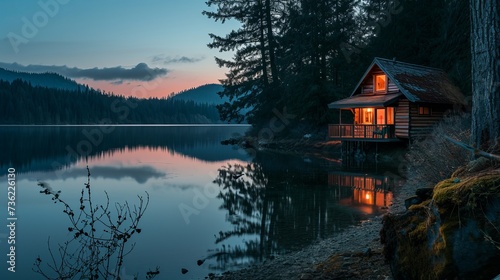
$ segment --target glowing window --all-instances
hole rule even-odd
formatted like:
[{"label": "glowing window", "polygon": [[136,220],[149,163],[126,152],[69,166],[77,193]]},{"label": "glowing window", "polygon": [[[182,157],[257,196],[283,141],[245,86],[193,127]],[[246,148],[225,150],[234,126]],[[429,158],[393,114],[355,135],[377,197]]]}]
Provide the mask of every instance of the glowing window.
[{"label": "glowing window", "polygon": [[387,112],[387,124],[394,124],[394,107],[388,107],[386,108]]},{"label": "glowing window", "polygon": [[385,115],[386,111],[383,107],[382,109],[376,109],[377,123],[378,124],[386,124],[386,120]]},{"label": "glowing window", "polygon": [[361,111],[361,124],[373,124],[374,120],[374,109],[372,108],[363,108]]},{"label": "glowing window", "polygon": [[386,91],[387,85],[387,79],[386,75],[375,75],[374,84],[375,82],[375,91]]},{"label": "glowing window", "polygon": [[430,115],[431,113],[431,111],[429,107],[424,107],[420,106],[419,109],[419,114],[422,115]]}]

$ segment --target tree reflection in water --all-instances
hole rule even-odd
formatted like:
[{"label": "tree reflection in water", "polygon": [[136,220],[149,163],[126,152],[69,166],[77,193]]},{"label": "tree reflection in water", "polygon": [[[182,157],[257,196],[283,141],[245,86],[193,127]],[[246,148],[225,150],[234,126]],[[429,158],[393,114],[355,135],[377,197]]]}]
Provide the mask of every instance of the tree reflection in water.
[{"label": "tree reflection in water", "polygon": [[[239,265],[262,261],[266,257],[297,249],[331,235],[335,232],[361,219],[363,214],[355,210],[340,205],[334,189],[328,186],[328,169],[310,166],[301,161],[293,163],[273,158],[269,158],[261,163],[252,162],[245,165],[237,164],[223,166],[218,171],[218,175],[214,182],[220,186],[221,190],[219,197],[222,201],[221,209],[227,210],[226,219],[233,225],[233,229],[228,231],[220,231],[216,236],[216,242],[220,247],[217,252],[211,256],[217,260],[217,266],[211,269],[218,270],[226,270]],[[243,244],[230,246],[231,238],[237,236],[246,240]],[[286,169],[279,165],[279,161],[287,163]]]}]

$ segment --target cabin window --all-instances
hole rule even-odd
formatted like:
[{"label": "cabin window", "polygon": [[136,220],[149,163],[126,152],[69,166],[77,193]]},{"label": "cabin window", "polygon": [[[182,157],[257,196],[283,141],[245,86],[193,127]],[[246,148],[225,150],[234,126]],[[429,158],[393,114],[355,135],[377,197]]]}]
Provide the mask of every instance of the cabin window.
[{"label": "cabin window", "polygon": [[431,114],[431,110],[430,107],[419,106],[419,115],[429,115]]},{"label": "cabin window", "polygon": [[393,125],[394,123],[394,107],[387,107],[386,110],[387,119],[387,123],[385,124]]},{"label": "cabin window", "polygon": [[375,91],[378,92],[382,91],[386,91],[387,85],[387,76],[385,75],[375,75],[374,77]]},{"label": "cabin window", "polygon": [[388,107],[386,108],[382,108],[376,109],[376,120],[377,120],[376,124],[380,125],[381,124],[385,124],[389,125],[390,124],[394,124],[394,108],[392,107]]},{"label": "cabin window", "polygon": [[378,109],[376,110],[377,118],[377,124],[386,124],[386,118],[385,114],[386,112],[384,108],[380,109]]},{"label": "cabin window", "polygon": [[374,109],[372,108],[363,108],[359,111],[361,111],[360,118],[361,118],[360,123],[363,124],[373,124],[374,120]]},{"label": "cabin window", "polygon": [[374,113],[372,108],[367,108],[360,111],[364,112],[363,113],[363,123],[366,124],[373,124],[373,113]]},{"label": "cabin window", "polygon": [[394,111],[395,113],[394,107],[388,107],[384,108],[354,108],[354,124],[375,124],[375,120],[377,124],[384,124],[393,125],[395,120]]}]

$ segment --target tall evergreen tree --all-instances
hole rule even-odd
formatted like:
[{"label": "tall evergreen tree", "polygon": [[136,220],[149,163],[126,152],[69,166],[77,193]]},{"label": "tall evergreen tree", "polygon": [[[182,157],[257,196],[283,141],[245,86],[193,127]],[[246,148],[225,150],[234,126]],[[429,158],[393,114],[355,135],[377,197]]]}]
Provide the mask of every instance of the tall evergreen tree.
[{"label": "tall evergreen tree", "polygon": [[355,15],[355,6],[358,1],[348,0],[303,0],[291,8],[288,27],[284,34],[282,41],[282,66],[287,74],[285,89],[286,104],[294,114],[315,124],[325,123],[328,110],[326,105],[334,99],[338,99],[344,85],[347,61],[341,50],[344,43],[350,41],[356,29]]},{"label": "tall evergreen tree", "polygon": [[277,40],[277,33],[280,28],[279,23],[279,4],[285,1],[268,0],[234,1],[226,0],[211,0],[207,2],[208,7],[215,7],[217,11],[204,11],[203,14],[210,18],[223,23],[227,20],[235,20],[241,22],[241,28],[232,31],[224,37],[213,34],[209,34],[213,41],[207,45],[211,48],[217,48],[221,51],[236,51],[232,60],[216,58],[217,65],[229,68],[229,72],[222,82],[224,89],[221,95],[229,97],[230,101],[218,107],[222,118],[228,121],[233,120],[242,121],[245,117],[254,122],[262,118],[266,113],[266,104],[278,95],[277,89],[280,85],[280,80],[276,58]]}]

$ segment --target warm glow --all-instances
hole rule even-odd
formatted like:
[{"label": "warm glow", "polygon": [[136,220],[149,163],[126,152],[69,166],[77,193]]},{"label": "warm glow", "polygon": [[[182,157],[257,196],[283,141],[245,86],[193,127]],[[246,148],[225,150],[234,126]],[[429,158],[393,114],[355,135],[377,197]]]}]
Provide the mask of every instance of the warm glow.
[{"label": "warm glow", "polygon": [[365,196],[366,200],[370,200],[371,197],[370,194],[366,194]]},{"label": "warm glow", "polygon": [[387,119],[386,123],[389,124],[394,124],[394,107],[387,107],[386,109]]},{"label": "warm glow", "polygon": [[425,107],[419,106],[419,114],[422,115],[430,115],[430,111],[431,112],[429,107]]},{"label": "warm glow", "polygon": [[386,124],[386,122],[385,115],[386,111],[383,107],[382,109],[376,109],[377,123],[378,124]]},{"label": "warm glow", "polygon": [[373,108],[362,108],[361,111],[359,123],[364,124],[373,124],[374,119]]},{"label": "warm glow", "polygon": [[387,80],[386,75],[375,75],[375,91],[385,91],[386,89],[386,82]]}]

